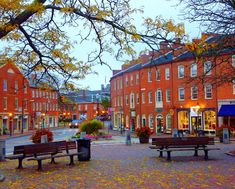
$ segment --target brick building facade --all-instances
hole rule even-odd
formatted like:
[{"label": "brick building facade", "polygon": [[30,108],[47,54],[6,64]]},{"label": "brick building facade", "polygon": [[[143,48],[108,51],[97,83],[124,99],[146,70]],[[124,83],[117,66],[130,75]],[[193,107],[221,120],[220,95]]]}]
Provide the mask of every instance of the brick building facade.
[{"label": "brick building facade", "polygon": [[[155,52],[154,59],[152,55],[144,55],[137,61],[131,61],[129,65],[124,65],[121,70],[115,70],[111,79],[111,98],[113,113],[113,122],[114,128],[119,129],[123,125],[127,128],[133,130],[137,127],[144,126],[148,126],[156,133],[166,132],[171,133],[174,128],[192,133],[196,130],[202,130],[209,134],[214,134],[217,127],[223,124],[229,124],[235,127],[235,109],[233,115],[229,115],[229,123],[227,115],[218,116],[220,111],[221,105],[235,104],[235,85],[230,81],[219,85],[218,82],[214,82],[214,78],[221,78],[226,73],[227,75],[234,73],[235,63],[234,49],[226,49],[216,56],[205,56],[201,62],[197,63],[194,55],[190,52],[186,50],[185,46],[179,44],[174,46],[174,50],[166,48],[166,44],[161,44],[160,54]],[[208,35],[207,43],[218,40],[218,35]]]}]

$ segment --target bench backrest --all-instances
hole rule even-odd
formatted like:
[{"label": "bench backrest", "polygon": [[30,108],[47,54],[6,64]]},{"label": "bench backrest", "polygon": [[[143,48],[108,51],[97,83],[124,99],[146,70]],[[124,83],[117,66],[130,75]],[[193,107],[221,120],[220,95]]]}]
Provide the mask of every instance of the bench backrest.
[{"label": "bench backrest", "polygon": [[40,154],[44,154],[57,153],[58,151],[58,144],[51,142],[49,143],[44,143],[29,145],[24,146],[24,155],[31,155],[31,154],[35,155]]},{"label": "bench backrest", "polygon": [[153,145],[162,146],[166,146],[187,145],[210,145],[214,144],[214,138],[210,137],[183,137],[181,138],[152,138],[152,143]]}]

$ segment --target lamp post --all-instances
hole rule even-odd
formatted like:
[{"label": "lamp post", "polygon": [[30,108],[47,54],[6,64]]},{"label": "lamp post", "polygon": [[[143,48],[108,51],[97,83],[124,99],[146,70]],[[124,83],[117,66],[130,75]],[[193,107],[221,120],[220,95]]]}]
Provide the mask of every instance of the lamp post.
[{"label": "lamp post", "polygon": [[97,117],[99,120],[99,98],[100,96],[97,92],[96,96],[97,104]]},{"label": "lamp post", "polygon": [[9,127],[10,132],[10,136],[12,136],[13,132],[12,131],[12,118],[13,114],[11,113],[7,114],[9,115],[9,125],[10,129]]}]

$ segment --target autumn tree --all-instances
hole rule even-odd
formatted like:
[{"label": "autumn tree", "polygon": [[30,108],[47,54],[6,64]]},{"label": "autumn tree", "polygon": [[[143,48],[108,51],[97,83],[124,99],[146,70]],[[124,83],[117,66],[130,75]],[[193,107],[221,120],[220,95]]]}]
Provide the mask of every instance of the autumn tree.
[{"label": "autumn tree", "polygon": [[[74,88],[72,81],[83,78],[87,74],[91,72],[91,66],[97,63],[101,64],[110,65],[104,58],[107,53],[118,59],[122,58],[125,55],[132,55],[135,53],[134,48],[134,44],[138,42],[147,45],[148,49],[153,50],[158,50],[159,45],[159,41],[164,41],[173,42],[176,37],[178,38],[184,36],[184,28],[181,24],[177,25],[171,20],[166,20],[156,17],[156,19],[150,18],[144,18],[143,23],[144,29],[137,28],[132,22],[132,15],[142,11],[130,7],[130,0],[100,0],[96,1],[92,0],[0,0],[0,35],[2,50],[0,58],[3,63],[9,60],[13,61],[28,75],[33,72],[40,72],[40,78],[47,76],[48,80],[55,86],[62,85],[69,88]],[[85,61],[81,61],[80,55],[86,53],[81,50],[83,50],[85,41],[91,41],[90,51]],[[74,47],[79,47],[80,52],[72,53]]]},{"label": "autumn tree", "polygon": [[[196,78],[191,78],[187,81],[190,83],[193,82],[206,83],[210,83],[217,86],[222,85],[226,83],[231,83],[235,82],[235,68],[232,63],[232,55],[235,54],[235,37],[234,33],[235,29],[235,1],[233,0],[180,0],[181,4],[185,5],[184,14],[184,18],[191,22],[195,22],[201,26],[202,30],[209,34],[209,35],[204,34],[201,39],[195,40],[191,43],[186,44],[186,48],[191,52],[194,57],[196,62],[198,62],[198,68],[202,70],[204,69],[204,62],[211,62],[211,66],[208,67],[206,72],[200,72]],[[212,72],[214,76],[208,76]]]}]

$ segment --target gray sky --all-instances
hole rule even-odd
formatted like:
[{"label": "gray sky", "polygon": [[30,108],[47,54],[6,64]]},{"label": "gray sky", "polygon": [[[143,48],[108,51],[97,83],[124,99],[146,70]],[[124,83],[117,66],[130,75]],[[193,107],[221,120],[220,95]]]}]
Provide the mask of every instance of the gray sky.
[{"label": "gray sky", "polygon": [[[142,18],[143,17],[150,17],[154,18],[161,15],[162,18],[167,19],[172,19],[177,23],[184,23],[186,32],[190,37],[191,38],[195,38],[200,37],[201,33],[198,25],[194,23],[190,23],[186,22],[180,17],[181,11],[183,7],[176,6],[176,5],[178,1],[176,0],[132,0],[132,6],[136,7],[137,8],[143,7],[144,13],[140,15],[136,15],[135,19],[138,20]],[[88,75],[85,79],[78,82],[79,85],[83,87],[89,87],[90,90],[96,90],[100,89],[101,84],[108,84],[110,79],[112,76],[112,72],[107,66],[103,66],[99,65],[98,66],[94,66],[93,69],[94,70],[99,73],[97,74],[99,75]],[[106,57],[113,70],[117,69],[121,69],[122,62],[117,62],[114,58],[110,57]]]}]

